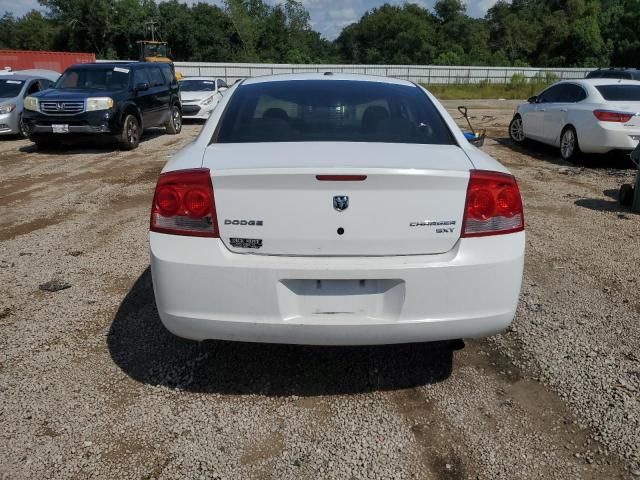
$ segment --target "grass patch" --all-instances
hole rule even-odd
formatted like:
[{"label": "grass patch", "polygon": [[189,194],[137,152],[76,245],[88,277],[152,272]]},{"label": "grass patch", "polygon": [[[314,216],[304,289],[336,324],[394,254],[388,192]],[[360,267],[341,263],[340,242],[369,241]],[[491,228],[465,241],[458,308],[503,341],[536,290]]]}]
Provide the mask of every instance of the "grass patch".
[{"label": "grass patch", "polygon": [[545,88],[559,79],[554,74],[548,74],[544,76],[536,75],[537,76],[527,78],[520,74],[514,74],[508,83],[489,83],[485,81],[474,84],[466,83],[442,85],[424,85],[431,93],[441,100],[456,99],[526,99],[538,93]]},{"label": "grass patch", "polygon": [[522,85],[515,85],[511,83],[506,84],[461,84],[439,85],[424,85],[430,92],[440,100],[459,99],[526,99],[538,93],[551,83],[529,83]]}]

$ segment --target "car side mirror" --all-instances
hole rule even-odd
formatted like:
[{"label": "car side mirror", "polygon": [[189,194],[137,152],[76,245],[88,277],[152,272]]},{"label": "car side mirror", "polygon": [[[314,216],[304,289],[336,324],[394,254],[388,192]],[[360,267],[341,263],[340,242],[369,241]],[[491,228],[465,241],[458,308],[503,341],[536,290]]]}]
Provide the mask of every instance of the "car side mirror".
[{"label": "car side mirror", "polygon": [[148,83],[138,83],[135,87],[134,91],[145,91],[149,89],[150,87]]},{"label": "car side mirror", "polygon": [[530,97],[529,96],[528,101],[530,103],[537,103],[538,99],[539,98],[535,95]]}]

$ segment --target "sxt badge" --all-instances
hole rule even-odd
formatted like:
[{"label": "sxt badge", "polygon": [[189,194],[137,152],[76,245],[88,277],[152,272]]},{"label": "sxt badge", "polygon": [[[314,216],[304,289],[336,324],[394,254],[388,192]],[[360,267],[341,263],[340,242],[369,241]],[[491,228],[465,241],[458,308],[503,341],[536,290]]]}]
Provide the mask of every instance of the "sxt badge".
[{"label": "sxt badge", "polygon": [[232,247],[241,248],[258,249],[262,247],[262,239],[258,239],[236,238],[230,238],[230,243]]}]

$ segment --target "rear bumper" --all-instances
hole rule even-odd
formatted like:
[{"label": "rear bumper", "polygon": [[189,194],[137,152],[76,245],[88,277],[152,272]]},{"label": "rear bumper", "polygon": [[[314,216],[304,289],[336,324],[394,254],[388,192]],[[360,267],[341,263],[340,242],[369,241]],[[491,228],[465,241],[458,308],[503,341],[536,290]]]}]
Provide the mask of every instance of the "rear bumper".
[{"label": "rear bumper", "polygon": [[628,128],[621,124],[610,122],[598,122],[593,126],[578,133],[578,139],[581,150],[586,153],[598,153],[603,154],[614,150],[631,151],[637,146],[640,139],[640,127]]},{"label": "rear bumper", "polygon": [[151,265],[156,302],[162,323],[176,335],[196,340],[215,339],[275,343],[330,345],[357,345],[403,343],[487,336],[502,330],[511,323],[516,309],[522,279],[525,233],[460,240],[450,252],[439,255],[380,257],[281,257],[231,253],[219,240],[168,235],[151,232],[150,237]]}]

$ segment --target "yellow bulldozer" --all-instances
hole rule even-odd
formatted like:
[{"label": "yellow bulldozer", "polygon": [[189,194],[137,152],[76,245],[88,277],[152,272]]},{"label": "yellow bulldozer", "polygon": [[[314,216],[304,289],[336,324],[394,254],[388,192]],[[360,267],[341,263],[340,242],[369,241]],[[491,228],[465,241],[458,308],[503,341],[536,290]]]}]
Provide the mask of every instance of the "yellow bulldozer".
[{"label": "yellow bulldozer", "polygon": [[[167,42],[152,40],[141,40],[136,42],[139,48],[139,61],[167,63],[174,63],[170,57],[170,51]],[[183,77],[181,73],[175,70],[176,79],[179,80]]]}]

